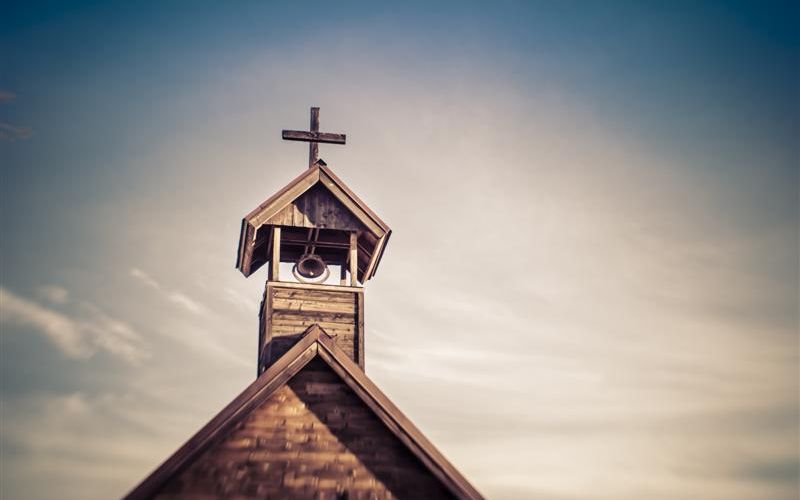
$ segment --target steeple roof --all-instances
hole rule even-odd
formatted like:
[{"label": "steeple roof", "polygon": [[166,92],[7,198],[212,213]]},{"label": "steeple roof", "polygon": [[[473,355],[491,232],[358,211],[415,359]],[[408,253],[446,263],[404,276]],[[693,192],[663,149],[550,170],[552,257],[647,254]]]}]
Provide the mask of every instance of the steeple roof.
[{"label": "steeple roof", "polygon": [[[344,224],[342,228],[359,230],[358,280],[363,283],[374,275],[391,232],[390,228],[351,190],[326,165],[323,160],[317,160],[312,166],[245,216],[242,221],[236,266],[245,276],[249,276],[267,262],[271,233],[268,229],[275,225],[314,228],[336,227],[337,222]],[[326,203],[334,215],[330,220],[318,220],[307,211]],[[297,203],[311,193],[320,193],[313,203]],[[319,196],[325,197],[324,203],[320,203]]]}]

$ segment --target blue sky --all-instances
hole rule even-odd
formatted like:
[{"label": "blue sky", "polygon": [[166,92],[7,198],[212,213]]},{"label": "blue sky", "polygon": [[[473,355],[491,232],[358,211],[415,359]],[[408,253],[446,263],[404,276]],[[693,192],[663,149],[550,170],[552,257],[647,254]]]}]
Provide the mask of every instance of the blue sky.
[{"label": "blue sky", "polygon": [[378,276],[367,285],[367,373],[486,495],[493,498],[795,498],[798,486],[798,123],[800,119],[798,7],[790,2],[586,2],[412,3],[389,7],[363,3],[68,3],[17,3],[0,18],[0,162],[2,166],[2,493],[4,498],[104,498],[122,495],[241,390],[253,377],[258,307],[265,274],[244,278],[234,268],[240,218],[304,169],[305,147],[279,140],[281,128],[305,128],[309,106],[320,105],[322,129],[349,134],[347,146],[321,146],[321,157],[395,230]]}]

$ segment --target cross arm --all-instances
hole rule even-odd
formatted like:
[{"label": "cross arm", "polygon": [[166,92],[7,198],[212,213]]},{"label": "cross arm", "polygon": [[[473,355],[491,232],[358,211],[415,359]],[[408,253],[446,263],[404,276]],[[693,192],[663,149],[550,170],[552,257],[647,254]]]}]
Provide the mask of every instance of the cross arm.
[{"label": "cross arm", "polygon": [[346,134],[341,134],[317,132],[300,131],[292,130],[282,130],[282,137],[284,140],[299,141],[324,143],[341,144],[345,144],[346,138]]}]

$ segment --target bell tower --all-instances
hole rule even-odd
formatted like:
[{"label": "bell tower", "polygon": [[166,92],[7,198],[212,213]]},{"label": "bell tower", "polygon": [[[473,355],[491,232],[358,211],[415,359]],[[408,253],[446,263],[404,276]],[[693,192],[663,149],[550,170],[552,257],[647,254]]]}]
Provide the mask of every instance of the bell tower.
[{"label": "bell tower", "polygon": [[391,232],[388,226],[338,178],[318,155],[318,143],[345,144],[345,134],[319,132],[319,108],[312,107],[309,131],[284,130],[282,134],[284,140],[309,142],[309,168],[243,218],[242,222],[236,267],[247,277],[267,264],[268,276],[260,311],[257,371],[258,376],[298,342],[308,328],[317,323],[351,359],[364,371],[364,284],[374,276]]},{"label": "bell tower", "polygon": [[243,218],[236,266],[246,277],[266,265],[267,279],[260,314],[256,379],[126,496],[126,500],[146,500],[174,498],[353,498],[482,499],[479,493],[364,373],[364,284],[374,276],[392,231],[318,157],[318,142],[345,144],[345,135],[319,132],[319,109],[312,107],[310,131],[283,130],[283,139],[310,142],[309,168]]}]

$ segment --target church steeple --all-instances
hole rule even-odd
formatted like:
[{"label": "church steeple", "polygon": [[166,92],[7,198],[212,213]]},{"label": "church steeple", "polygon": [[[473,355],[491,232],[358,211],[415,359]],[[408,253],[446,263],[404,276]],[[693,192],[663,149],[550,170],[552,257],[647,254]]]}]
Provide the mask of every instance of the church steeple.
[{"label": "church steeple", "polygon": [[[246,216],[242,220],[237,266],[245,276],[249,276],[264,265],[268,264],[268,277],[260,314],[258,373],[262,372],[297,342],[309,325],[320,324],[352,359],[364,370],[364,309],[363,284],[374,276],[391,232],[388,226],[347,187],[318,156],[318,142],[344,144],[346,135],[319,132],[319,107],[311,110],[310,131],[283,130],[283,139],[309,142],[309,168]],[[331,283],[330,274],[333,269],[338,269],[339,281]],[[281,263],[291,264],[291,273],[281,272]]]},{"label": "church steeple", "polygon": [[[265,264],[269,270],[260,315],[258,359],[258,378],[127,495],[126,500],[178,498],[321,498],[482,499],[479,493],[364,373],[364,284],[374,275],[391,231],[318,157],[317,142],[344,142],[345,136],[318,132],[318,109],[313,107],[311,132],[284,131],[284,138],[311,141],[310,168],[242,219],[237,267],[247,277]],[[341,268],[339,281],[329,275],[332,266]]]}]

